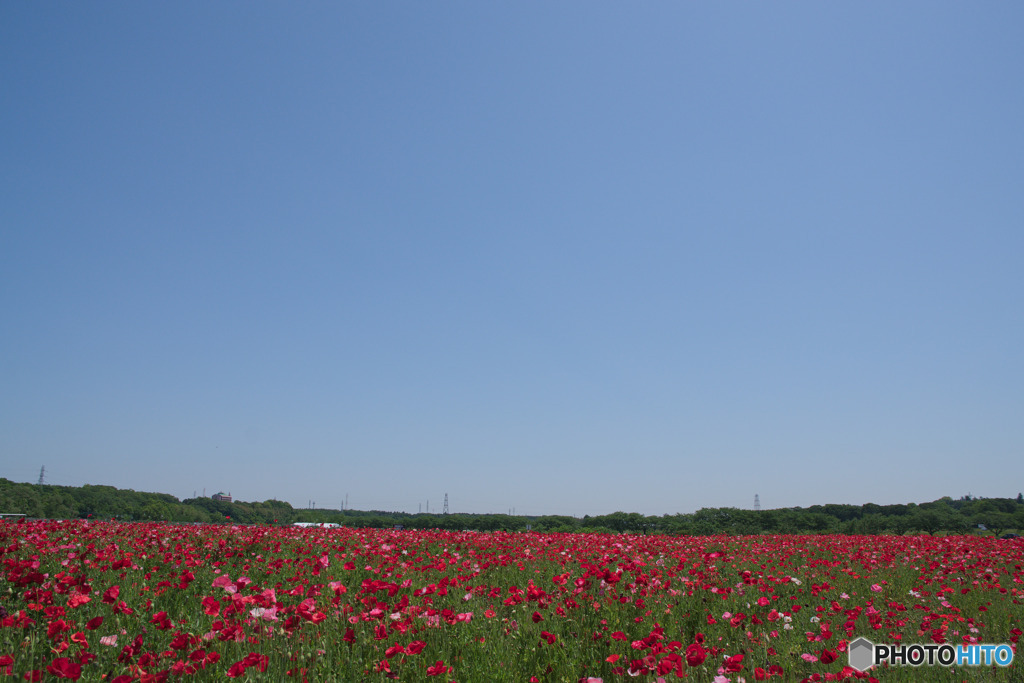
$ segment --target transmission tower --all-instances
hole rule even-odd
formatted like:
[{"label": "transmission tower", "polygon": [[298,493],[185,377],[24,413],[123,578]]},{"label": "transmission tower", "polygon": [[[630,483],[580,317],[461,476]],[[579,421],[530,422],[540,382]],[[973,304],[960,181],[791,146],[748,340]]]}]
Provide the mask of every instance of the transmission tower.
[{"label": "transmission tower", "polygon": [[39,486],[44,485],[45,466],[42,466],[40,472],[38,483]]},{"label": "transmission tower", "polygon": [[761,507],[760,506],[759,495],[755,493],[754,502],[754,510],[756,511],[760,511]]},{"label": "transmission tower", "polygon": [[446,492],[444,499],[443,510],[442,514],[446,515],[449,514],[448,494]]}]

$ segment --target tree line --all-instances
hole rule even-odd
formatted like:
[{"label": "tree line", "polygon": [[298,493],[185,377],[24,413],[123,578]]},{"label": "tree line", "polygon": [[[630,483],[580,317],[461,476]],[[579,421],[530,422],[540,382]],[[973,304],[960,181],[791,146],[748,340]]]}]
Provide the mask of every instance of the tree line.
[{"label": "tree line", "polygon": [[1024,494],[1015,499],[962,497],[955,500],[949,497],[922,504],[866,505],[831,504],[755,511],[736,508],[703,508],[693,513],[653,516],[618,511],[606,515],[576,517],[559,515],[537,516],[494,514],[447,514],[293,508],[289,503],[273,499],[260,502],[226,502],[203,497],[180,500],[169,494],[140,492],[99,485],[73,487],[16,483],[0,477],[0,513],[21,513],[30,518],[153,521],[188,523],[293,524],[297,522],[338,524],[353,527],[426,529],[435,528],[452,530],[570,532],[694,535],[733,534],[951,534],[982,533],[999,535],[1024,529]]}]

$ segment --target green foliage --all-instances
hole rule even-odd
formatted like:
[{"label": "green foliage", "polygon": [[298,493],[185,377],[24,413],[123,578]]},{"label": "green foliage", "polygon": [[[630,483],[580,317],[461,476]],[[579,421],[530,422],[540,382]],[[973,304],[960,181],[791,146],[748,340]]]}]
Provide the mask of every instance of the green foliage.
[{"label": "green foliage", "polygon": [[16,483],[0,477],[0,512],[24,514],[28,517],[63,519],[80,518],[189,523],[224,523],[287,525],[297,522],[326,523],[359,528],[390,528],[494,531],[583,532],[631,534],[707,535],[814,534],[960,534],[973,532],[993,534],[1024,530],[1024,506],[1019,495],[1017,499],[989,499],[966,496],[956,500],[948,496],[928,503],[884,506],[870,503],[861,506],[834,504],[757,511],[737,508],[703,508],[692,514],[649,516],[618,511],[609,514],[579,518],[559,514],[535,517],[498,514],[411,514],[403,512],[315,509],[296,509],[286,502],[272,499],[261,502],[225,502],[203,497],[180,500],[168,494],[139,492],[98,485],[70,487]]}]

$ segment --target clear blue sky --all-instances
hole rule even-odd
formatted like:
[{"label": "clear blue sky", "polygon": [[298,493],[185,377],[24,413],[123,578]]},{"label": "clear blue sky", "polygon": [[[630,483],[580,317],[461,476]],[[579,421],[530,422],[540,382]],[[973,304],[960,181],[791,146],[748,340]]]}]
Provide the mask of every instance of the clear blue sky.
[{"label": "clear blue sky", "polygon": [[775,508],[830,503],[906,503],[965,495],[1010,497],[1024,487],[1024,4],[1017,2],[704,3],[648,2],[53,3],[9,0],[0,4],[0,477],[58,484],[106,484],[185,497],[224,490],[243,500],[283,499],[293,504],[392,510],[439,509],[447,492],[452,511],[534,514],[671,513],[723,506]]}]

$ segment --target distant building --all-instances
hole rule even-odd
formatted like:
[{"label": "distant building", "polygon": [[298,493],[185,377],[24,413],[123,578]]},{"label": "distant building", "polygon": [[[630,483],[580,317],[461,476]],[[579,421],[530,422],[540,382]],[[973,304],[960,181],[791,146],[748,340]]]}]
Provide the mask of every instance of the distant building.
[{"label": "distant building", "polygon": [[230,494],[225,494],[222,492],[218,492],[212,496],[212,500],[225,502],[232,503],[232,498]]}]

